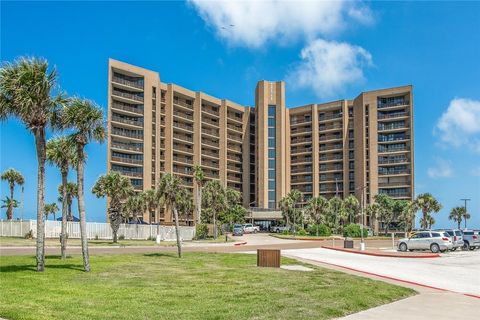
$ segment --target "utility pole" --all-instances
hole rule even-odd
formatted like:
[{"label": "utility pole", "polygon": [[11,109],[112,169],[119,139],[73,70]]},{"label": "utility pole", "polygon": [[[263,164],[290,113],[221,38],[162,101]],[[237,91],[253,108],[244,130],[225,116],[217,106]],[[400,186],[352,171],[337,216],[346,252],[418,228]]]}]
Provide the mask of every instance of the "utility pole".
[{"label": "utility pole", "polygon": [[[464,198],[459,200],[464,201],[464,204],[465,214],[467,214],[467,201],[471,201],[472,200],[468,198]],[[465,217],[464,216],[465,220],[464,218],[465,226],[465,230],[467,227],[467,218]]]}]

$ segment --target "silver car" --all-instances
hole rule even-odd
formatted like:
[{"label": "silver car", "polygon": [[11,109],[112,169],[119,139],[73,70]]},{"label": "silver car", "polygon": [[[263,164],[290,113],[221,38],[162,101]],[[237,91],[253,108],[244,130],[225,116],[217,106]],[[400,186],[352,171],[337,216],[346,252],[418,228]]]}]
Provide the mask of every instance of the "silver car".
[{"label": "silver car", "polygon": [[463,230],[463,234],[464,242],[463,250],[473,250],[476,248],[480,247],[480,232],[477,230]]},{"label": "silver car", "polygon": [[449,234],[449,235],[452,240],[453,246],[452,251],[454,251],[458,248],[462,248],[464,246],[464,242],[463,235],[462,231],[457,229],[449,229],[444,231]]},{"label": "silver car", "polygon": [[400,251],[404,252],[408,250],[412,251],[415,250],[429,250],[434,253],[443,252],[447,250],[451,250],[453,248],[453,244],[451,239],[448,233],[441,231],[421,231],[414,233],[411,237],[403,239],[399,241],[398,247]]}]

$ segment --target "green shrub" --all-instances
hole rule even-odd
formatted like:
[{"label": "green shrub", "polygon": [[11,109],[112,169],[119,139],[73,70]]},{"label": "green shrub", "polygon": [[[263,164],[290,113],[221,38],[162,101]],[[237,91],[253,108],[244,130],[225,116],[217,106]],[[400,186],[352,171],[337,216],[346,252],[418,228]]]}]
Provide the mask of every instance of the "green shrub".
[{"label": "green shrub", "polygon": [[[331,236],[332,233],[331,230],[327,225],[323,224],[319,224],[318,227],[318,235],[320,236]],[[308,234],[314,236],[316,236],[317,234],[317,225],[313,224],[315,225],[309,225],[307,229]]]},{"label": "green shrub", "polygon": [[[348,224],[350,225],[346,225],[343,229],[343,236],[345,237],[349,237],[356,238],[361,237],[361,229],[360,225],[354,224]],[[368,231],[365,227],[363,230],[364,237],[367,237],[368,235]]]},{"label": "green shrub", "polygon": [[98,235],[95,235],[95,240],[99,240],[99,239]]},{"label": "green shrub", "polygon": [[299,236],[306,236],[307,234],[305,230],[306,229],[300,228],[297,233]]},{"label": "green shrub", "polygon": [[206,239],[208,235],[208,226],[205,224],[197,224],[196,226],[195,239]]},{"label": "green shrub", "polygon": [[33,239],[33,232],[34,231],[30,230],[25,234],[24,238],[27,239]]},{"label": "green shrub", "polygon": [[118,235],[118,240],[125,240],[125,235],[120,235],[119,237]]},{"label": "green shrub", "polygon": [[156,241],[156,236],[150,236],[146,239],[149,241]]},{"label": "green shrub", "polygon": [[287,230],[283,230],[282,234],[284,235],[288,235],[291,233]]}]

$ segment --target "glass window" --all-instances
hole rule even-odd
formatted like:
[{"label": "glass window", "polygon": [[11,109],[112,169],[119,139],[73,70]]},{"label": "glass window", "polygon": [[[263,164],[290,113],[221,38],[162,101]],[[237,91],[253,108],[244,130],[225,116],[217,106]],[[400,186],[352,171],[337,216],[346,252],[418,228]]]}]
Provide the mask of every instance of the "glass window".
[{"label": "glass window", "polygon": [[275,148],[275,139],[270,138],[269,140],[268,138],[268,147],[271,148]]},{"label": "glass window", "polygon": [[276,133],[275,135],[275,128],[268,128],[268,137],[271,138],[275,137]]},{"label": "glass window", "polygon": [[275,126],[276,125],[275,120],[275,118],[273,118],[269,117],[268,120],[268,126],[271,127]]},{"label": "glass window", "polygon": [[268,193],[269,201],[274,201],[275,199],[275,191],[270,190]]},{"label": "glass window", "polygon": [[271,190],[275,189],[275,180],[269,180],[268,183],[268,189]]},{"label": "glass window", "polygon": [[268,152],[268,157],[271,158],[275,158],[275,150],[273,149],[269,149]]},{"label": "glass window", "polygon": [[268,116],[271,117],[275,117],[276,113],[276,109],[275,105],[269,105],[268,108]]},{"label": "glass window", "polygon": [[269,159],[268,162],[268,167],[271,168],[275,168],[276,161],[274,160],[276,159]]}]

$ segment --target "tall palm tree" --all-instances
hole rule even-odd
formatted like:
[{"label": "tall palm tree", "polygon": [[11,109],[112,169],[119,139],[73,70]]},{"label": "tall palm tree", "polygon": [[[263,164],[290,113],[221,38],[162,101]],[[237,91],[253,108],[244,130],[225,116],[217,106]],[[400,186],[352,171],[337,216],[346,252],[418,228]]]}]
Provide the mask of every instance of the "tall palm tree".
[{"label": "tall palm tree", "polygon": [[171,174],[167,173],[161,177],[157,191],[160,199],[160,203],[168,209],[172,210],[174,214],[177,245],[178,253],[178,257],[181,258],[182,252],[179,229],[179,224],[178,203],[182,201],[181,196],[184,195],[184,192],[178,192],[183,188],[182,183],[179,178]]},{"label": "tall palm tree", "polygon": [[61,255],[62,259],[66,259],[67,224],[68,204],[67,199],[68,201],[67,189],[69,168],[76,164],[76,156],[75,147],[71,140],[65,137],[59,137],[48,140],[46,147],[46,158],[49,163],[56,166],[60,169],[62,180],[61,188],[62,210],[62,218],[60,239],[61,245]]},{"label": "tall palm tree", "polygon": [[309,200],[307,207],[307,212],[310,216],[316,226],[316,234],[318,237],[319,233],[319,224],[323,223],[324,222],[329,209],[329,203],[327,199],[322,196],[318,196],[313,198]]},{"label": "tall palm tree", "polygon": [[18,202],[18,201],[7,196],[6,197],[4,200],[1,201],[4,203],[1,207],[2,208],[7,208],[7,220],[8,218],[8,210],[10,210],[12,208],[13,211],[13,208],[17,208],[19,203]]},{"label": "tall palm tree", "polygon": [[140,217],[143,217],[143,214],[147,208],[147,206],[144,197],[140,194],[133,194],[128,197],[123,207],[125,213],[127,217],[131,218],[137,225],[140,220]]},{"label": "tall palm tree", "polygon": [[457,229],[460,229],[463,218],[464,217],[465,209],[464,207],[456,207],[452,209],[448,217],[449,220],[452,220],[457,223]]},{"label": "tall palm tree", "polygon": [[358,199],[353,195],[349,195],[344,199],[344,203],[346,211],[348,215],[349,223],[354,223],[360,209],[360,205]]},{"label": "tall palm tree", "polygon": [[213,228],[214,238],[216,239],[218,234],[217,229],[217,215],[222,212],[224,212],[227,206],[227,201],[225,191],[218,180],[211,180],[206,183],[203,190],[203,197],[202,195],[203,206],[209,208],[209,210],[212,214]]},{"label": "tall palm tree", "polygon": [[120,175],[120,173],[113,171],[111,171],[105,175],[100,176],[92,189],[92,193],[98,198],[109,197],[108,206],[109,204],[108,212],[108,216],[112,230],[114,244],[118,242],[118,238],[117,236],[120,225],[123,219],[124,212],[122,209],[123,203],[130,195],[134,194],[134,190],[129,178]]},{"label": "tall palm tree", "polygon": [[188,223],[188,217],[192,212],[194,208],[193,199],[191,193],[184,188],[183,188],[179,190],[179,196],[178,207],[179,215],[182,216],[185,224],[186,226]]},{"label": "tall palm tree", "polygon": [[78,207],[80,222],[80,227],[84,270],[89,273],[90,269],[88,249],[88,244],[86,234],[86,221],[84,191],[84,168],[86,160],[86,156],[84,150],[86,145],[92,141],[96,141],[100,143],[105,140],[106,132],[104,117],[102,109],[93,102],[88,100],[84,100],[79,98],[72,98],[67,107],[62,109],[61,122],[63,128],[72,128],[74,132],[70,137],[76,147],[77,161],[77,177],[78,199]]},{"label": "tall palm tree", "polygon": [[429,215],[425,215],[427,216],[421,218],[420,220],[420,224],[423,229],[429,229],[435,224],[435,220],[433,216]]},{"label": "tall palm tree", "polygon": [[432,194],[428,193],[424,193],[419,195],[418,195],[416,199],[415,200],[415,206],[422,211],[422,217],[421,222],[423,219],[423,226],[428,225],[428,221],[430,221],[429,216],[433,213],[438,213],[442,208],[442,206],[438,201]]},{"label": "tall palm tree", "polygon": [[196,213],[196,223],[199,224],[201,223],[201,216],[202,194],[202,187],[205,180],[205,175],[200,165],[195,165],[193,168],[193,177],[195,181],[196,185],[195,209]]},{"label": "tall palm tree", "polygon": [[10,117],[18,118],[34,136],[36,148],[38,167],[37,196],[37,238],[36,253],[37,271],[44,271],[45,262],[44,253],[44,211],[46,144],[46,128],[54,122],[59,106],[67,103],[62,94],[53,95],[53,90],[57,88],[57,74],[54,67],[51,71],[46,60],[34,58],[21,58],[12,63],[4,63],[0,69],[0,122]]},{"label": "tall palm tree", "polygon": [[287,195],[288,196],[284,196],[279,202],[279,207],[282,213],[283,218],[285,221],[287,227],[291,226],[290,225],[290,212],[293,206],[293,202],[291,198]]},{"label": "tall palm tree", "polygon": [[[19,172],[12,168],[9,168],[1,174],[1,180],[7,181],[9,185],[10,191],[10,200],[14,200],[14,193],[15,185],[23,185],[25,181],[23,175]],[[10,207],[7,208],[7,219],[12,221],[13,217],[13,207],[14,201],[9,201]]]},{"label": "tall palm tree", "polygon": [[293,220],[294,228],[294,234],[296,231],[296,224],[300,222],[301,223],[303,223],[303,215],[299,208],[299,204],[303,199],[303,195],[300,191],[296,189],[292,189],[287,196],[291,199],[292,208],[291,208],[290,212],[292,215],[291,220]]},{"label": "tall palm tree", "polygon": [[[73,221],[72,208],[73,199],[77,197],[78,193],[78,188],[76,183],[74,182],[67,182],[66,188],[67,194],[66,193],[67,209],[67,221]],[[63,184],[60,184],[58,187],[59,196],[58,199],[59,202],[63,203]]]},{"label": "tall palm tree", "polygon": [[365,210],[367,215],[368,216],[370,217],[370,221],[378,219],[381,213],[382,209],[378,203],[373,202],[368,205],[367,206]]},{"label": "tall palm tree", "polygon": [[45,205],[45,219],[48,220],[48,215],[51,214],[53,215],[53,220],[55,221],[56,212],[60,211],[56,203],[48,203],[46,204]]}]

